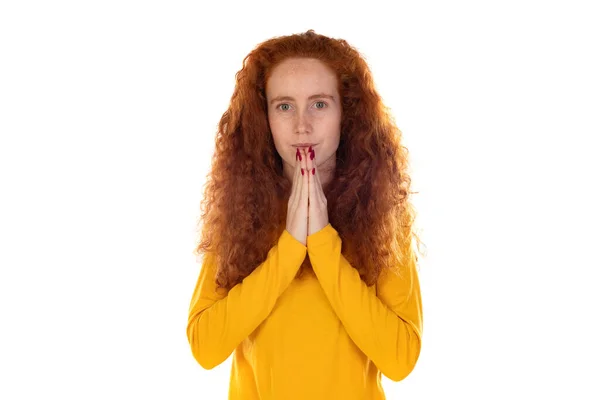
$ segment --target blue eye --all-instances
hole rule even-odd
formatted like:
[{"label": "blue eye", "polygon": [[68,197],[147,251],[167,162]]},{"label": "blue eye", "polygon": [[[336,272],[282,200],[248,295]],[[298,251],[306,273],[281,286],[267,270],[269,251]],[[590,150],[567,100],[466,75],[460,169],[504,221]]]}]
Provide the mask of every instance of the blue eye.
[{"label": "blue eye", "polygon": [[286,109],[282,109],[282,111],[286,111],[289,110],[290,105],[286,103],[282,104],[281,104],[277,107],[281,109],[281,107],[287,106],[288,108]]},{"label": "blue eye", "polygon": [[314,104],[318,105],[316,104],[322,104],[322,107],[316,107],[320,109],[325,108],[326,104],[326,103],[322,101],[318,101],[318,102]]}]

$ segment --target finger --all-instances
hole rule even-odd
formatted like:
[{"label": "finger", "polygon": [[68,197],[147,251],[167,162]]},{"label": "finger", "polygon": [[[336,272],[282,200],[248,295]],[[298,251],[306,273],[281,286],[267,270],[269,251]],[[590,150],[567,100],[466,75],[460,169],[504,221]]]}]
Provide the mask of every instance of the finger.
[{"label": "finger", "polygon": [[320,197],[321,200],[324,204],[326,201],[326,197],[324,193],[321,179],[318,166],[317,165],[315,161],[315,167],[314,165],[315,171],[315,180],[317,185],[317,192]]},{"label": "finger", "polygon": [[315,164],[313,156],[314,156],[314,149],[312,152],[308,152],[308,158],[307,163],[309,175],[309,189],[308,193],[309,199],[309,205],[312,198],[312,202],[313,206],[315,205],[318,200],[317,195],[315,189],[316,188],[315,175],[313,175]]},{"label": "finger", "polygon": [[307,159],[306,155],[304,151],[302,151],[302,159],[301,163],[304,170],[304,175],[301,175],[301,181],[302,183],[300,189],[301,195],[300,193],[300,202],[298,206],[300,211],[304,213],[306,226],[306,232],[308,232],[309,224],[308,199],[308,181],[307,164]]},{"label": "finger", "polygon": [[299,157],[301,152],[297,149],[296,157],[296,161],[294,175],[294,179],[292,191],[293,201],[292,199],[292,204],[297,205],[300,198],[301,192],[299,190],[302,184],[301,178],[302,178],[301,174],[301,170],[302,164]]},{"label": "finger", "polygon": [[305,149],[303,150],[302,151],[302,168],[304,168],[304,174],[302,177],[302,201],[303,206],[308,206],[308,155]]}]

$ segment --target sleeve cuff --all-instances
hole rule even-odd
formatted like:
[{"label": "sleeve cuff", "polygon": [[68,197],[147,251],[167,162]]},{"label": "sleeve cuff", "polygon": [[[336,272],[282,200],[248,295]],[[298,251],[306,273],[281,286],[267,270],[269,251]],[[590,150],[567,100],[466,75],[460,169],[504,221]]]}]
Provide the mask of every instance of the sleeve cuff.
[{"label": "sleeve cuff", "polygon": [[330,243],[338,237],[339,237],[338,233],[333,227],[330,223],[319,231],[312,234],[307,237],[307,246],[311,248],[317,248],[326,245]]},{"label": "sleeve cuff", "polygon": [[297,262],[292,262],[292,264],[296,264],[300,265],[305,258],[307,253],[307,247],[297,240],[285,229],[284,229],[279,239],[278,244],[279,249],[285,254],[289,256],[292,260]]}]

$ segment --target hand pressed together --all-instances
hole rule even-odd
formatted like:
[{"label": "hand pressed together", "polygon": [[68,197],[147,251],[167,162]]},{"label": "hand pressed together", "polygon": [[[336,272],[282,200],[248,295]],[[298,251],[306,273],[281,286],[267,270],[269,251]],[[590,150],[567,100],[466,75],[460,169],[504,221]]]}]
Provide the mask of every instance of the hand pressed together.
[{"label": "hand pressed together", "polygon": [[329,224],[327,206],[327,201],[323,191],[318,169],[315,160],[315,150],[311,148],[297,149],[296,158],[296,165],[292,189],[288,203],[288,211],[286,225],[287,230],[300,242],[306,245],[306,237],[311,235],[321,230]]}]

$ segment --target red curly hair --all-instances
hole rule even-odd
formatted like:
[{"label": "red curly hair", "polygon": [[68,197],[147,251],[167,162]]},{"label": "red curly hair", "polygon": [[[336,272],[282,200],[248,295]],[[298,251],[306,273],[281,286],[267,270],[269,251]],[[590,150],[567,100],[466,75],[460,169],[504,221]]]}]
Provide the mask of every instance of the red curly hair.
[{"label": "red curly hair", "polygon": [[[336,73],[338,80],[338,91],[342,100],[342,115],[339,146],[336,155],[336,168],[331,182],[323,189],[327,200],[329,221],[342,238],[342,254],[358,272],[366,285],[373,286],[384,268],[402,269],[413,255],[412,237],[419,238],[412,228],[416,213],[408,198],[411,180],[408,174],[408,151],[401,143],[401,133],[376,90],[369,67],[359,52],[344,40],[326,37],[310,30],[304,33],[272,38],[260,44],[245,57],[242,69],[236,73],[236,83],[229,107],[220,118],[210,173],[207,178],[198,229],[200,239],[194,252],[198,256],[204,253],[213,253],[217,264],[216,286],[228,290],[239,283],[263,262],[285,228],[287,207],[292,184],[283,174],[283,162],[275,147],[268,121],[265,86],[272,69],[287,58],[305,57],[318,59]],[[297,276],[312,271],[308,254]]]}]

